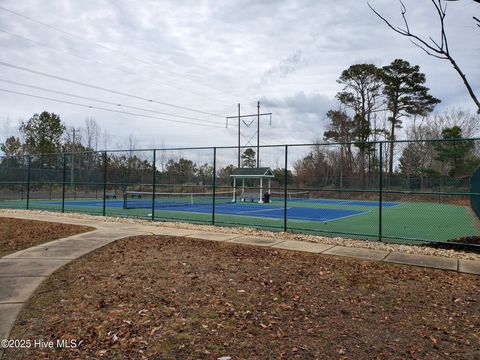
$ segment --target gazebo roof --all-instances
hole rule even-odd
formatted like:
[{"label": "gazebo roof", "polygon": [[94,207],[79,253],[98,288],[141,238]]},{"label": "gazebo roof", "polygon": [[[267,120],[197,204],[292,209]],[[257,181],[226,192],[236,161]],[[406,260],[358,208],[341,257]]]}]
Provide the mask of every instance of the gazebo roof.
[{"label": "gazebo roof", "polygon": [[274,176],[273,171],[268,167],[262,167],[260,168],[238,168],[234,170],[230,176],[236,178],[273,178]]}]

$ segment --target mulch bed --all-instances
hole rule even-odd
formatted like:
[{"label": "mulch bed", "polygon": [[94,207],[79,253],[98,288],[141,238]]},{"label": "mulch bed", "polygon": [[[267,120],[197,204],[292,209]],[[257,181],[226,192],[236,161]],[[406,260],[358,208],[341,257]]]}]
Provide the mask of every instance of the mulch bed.
[{"label": "mulch bed", "polygon": [[0,257],[18,251],[37,245],[54,240],[93,230],[91,227],[57,223],[0,217]]},{"label": "mulch bed", "polygon": [[11,334],[11,339],[82,340],[80,347],[72,349],[19,349],[6,351],[6,359],[96,359],[100,358],[191,359],[216,359],[222,356],[242,359],[480,359],[480,276],[344,258],[171,237],[139,236],[111,244],[72,263],[53,274],[36,292],[22,311]]},{"label": "mulch bed", "polygon": [[425,244],[419,246],[430,247],[440,249],[454,250],[461,251],[469,253],[473,253],[480,254],[480,237],[476,236],[470,236],[466,237],[463,237],[450,240],[446,242],[432,242]]},{"label": "mulch bed", "polygon": [[454,242],[468,244],[480,245],[480,237],[478,236],[470,236],[468,237],[463,237],[452,240],[450,241]]}]

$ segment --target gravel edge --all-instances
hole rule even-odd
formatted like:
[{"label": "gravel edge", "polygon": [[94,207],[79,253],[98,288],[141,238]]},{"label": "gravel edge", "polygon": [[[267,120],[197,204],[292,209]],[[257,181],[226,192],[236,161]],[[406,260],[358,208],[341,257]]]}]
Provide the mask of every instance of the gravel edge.
[{"label": "gravel edge", "polygon": [[246,227],[229,227],[176,222],[171,222],[158,220],[154,221],[131,218],[118,217],[94,215],[79,213],[62,213],[38,210],[8,209],[0,209],[0,213],[5,214],[35,214],[77,219],[93,220],[101,222],[156,226],[161,227],[167,227],[192,230],[217,232],[222,233],[229,233],[254,236],[280,238],[286,240],[294,240],[332,245],[398,252],[414,254],[438,256],[466,260],[475,260],[480,261],[480,254],[470,253],[448,249],[439,249],[430,247],[410,245],[390,244],[366,240],[359,240],[337,237],[328,237],[317,235],[301,234],[286,232],[275,232]]}]

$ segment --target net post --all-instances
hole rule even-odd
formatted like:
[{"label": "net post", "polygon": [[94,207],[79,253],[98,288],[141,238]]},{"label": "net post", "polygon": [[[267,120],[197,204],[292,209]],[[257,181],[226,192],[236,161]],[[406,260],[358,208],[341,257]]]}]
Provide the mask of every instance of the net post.
[{"label": "net post", "polygon": [[283,229],[286,233],[287,229],[287,195],[288,183],[287,185],[288,177],[288,145],[285,145],[285,153],[284,174],[284,222]]},{"label": "net post", "polygon": [[64,213],[65,205],[65,193],[66,175],[66,162],[67,164],[66,158],[67,158],[66,154],[63,154],[63,172],[62,191],[62,213]]},{"label": "net post", "polygon": [[29,154],[28,158],[28,162],[27,179],[27,183],[26,200],[27,200],[26,205],[26,209],[29,209],[30,193],[30,187],[31,169],[31,157]]},{"label": "net post", "polygon": [[104,169],[103,184],[103,204],[102,215],[105,216],[106,212],[106,196],[107,176],[107,153],[108,152],[104,151],[103,156]]},{"label": "net post", "polygon": [[[382,142],[379,142],[379,195],[379,225],[378,240],[382,242],[382,213],[383,191],[383,146]],[[393,156],[392,154],[389,156]]]},{"label": "net post", "polygon": [[151,220],[153,221],[155,218],[155,203],[156,183],[156,149],[154,149],[153,152],[153,166],[152,185],[152,205]]},{"label": "net post", "polygon": [[215,146],[213,149],[213,176],[212,174],[213,179],[212,186],[212,190],[213,194],[212,195],[212,225],[215,225],[215,212],[216,192],[216,155],[217,149]]}]

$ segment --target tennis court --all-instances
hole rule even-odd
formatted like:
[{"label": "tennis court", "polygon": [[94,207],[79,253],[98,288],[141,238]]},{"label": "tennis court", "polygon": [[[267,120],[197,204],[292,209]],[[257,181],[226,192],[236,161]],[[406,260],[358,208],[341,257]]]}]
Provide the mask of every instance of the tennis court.
[{"label": "tennis court", "polygon": [[[356,199],[304,198],[287,198],[286,215],[284,199],[276,195],[270,203],[232,201],[232,194],[219,192],[215,198],[215,210],[213,206],[213,198],[211,194],[160,194],[154,203],[151,195],[138,198],[130,198],[125,205],[125,198],[105,199],[105,215],[172,221],[190,222],[206,224],[253,227],[282,231],[286,223],[289,231],[332,236],[350,237],[378,240],[379,202],[371,199],[360,200]],[[408,201],[382,201],[382,237],[386,241],[393,241],[399,243],[416,243],[431,240],[446,241],[462,237],[478,235],[478,221],[468,206],[432,202]],[[67,197],[62,205],[62,199],[30,199],[29,208],[35,209],[96,214],[103,214],[103,198],[75,198]],[[26,208],[25,200],[5,200],[0,202],[0,207]],[[153,202],[155,206],[152,213]]]},{"label": "tennis court", "polygon": [[[223,214],[227,215],[279,219],[284,219],[284,211],[283,202],[279,201],[274,201],[269,204],[248,203],[225,201],[218,204],[216,198],[215,211],[218,214]],[[343,209],[306,207],[300,206],[295,201],[295,206],[287,206],[287,217],[292,220],[315,221],[327,222],[364,213],[366,211]],[[211,214],[213,209],[213,197],[208,204],[205,197],[201,203],[186,203],[176,202],[172,200],[163,201],[155,200],[155,209],[160,211],[165,210],[177,212],[187,212]],[[106,207],[111,208],[123,209],[127,214],[129,210],[140,209],[152,209],[152,200],[135,199],[128,202],[129,209],[124,209],[124,200],[114,200],[106,200]],[[103,208],[103,201],[93,200],[75,200],[73,201],[65,201],[65,206],[96,207]],[[56,206],[61,205],[61,202],[55,201],[45,201],[38,204]],[[378,206],[379,203],[367,202],[365,206]],[[338,200],[337,204],[344,204]],[[316,204],[316,199],[311,201]],[[345,202],[346,205],[352,202]],[[389,203],[385,206],[392,206]],[[325,202],[328,203],[336,203],[334,202]],[[303,200],[307,202],[310,200]]]}]

